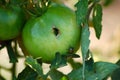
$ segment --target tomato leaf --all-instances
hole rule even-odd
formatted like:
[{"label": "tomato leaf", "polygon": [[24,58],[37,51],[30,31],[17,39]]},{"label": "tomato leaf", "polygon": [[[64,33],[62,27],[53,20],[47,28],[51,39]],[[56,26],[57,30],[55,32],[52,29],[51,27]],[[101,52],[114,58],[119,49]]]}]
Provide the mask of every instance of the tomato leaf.
[{"label": "tomato leaf", "polygon": [[104,0],[104,4],[102,5],[106,6],[110,5],[114,0]]},{"label": "tomato leaf", "polygon": [[38,76],[37,72],[32,69],[28,66],[26,66],[26,68],[20,73],[19,74],[17,80],[36,80],[37,76]]},{"label": "tomato leaf", "polygon": [[67,65],[67,57],[66,57],[62,55],[61,56],[59,52],[57,52],[55,58],[52,62],[50,68],[52,69],[53,68],[57,68],[62,67]]},{"label": "tomato leaf", "polygon": [[96,4],[96,5],[93,10],[93,25],[96,35],[96,36],[99,40],[101,35],[102,29],[102,6],[100,4]]},{"label": "tomato leaf", "polygon": [[77,69],[83,66],[82,65],[82,64],[78,62],[75,62],[74,59],[69,59],[68,62],[73,69]]},{"label": "tomato leaf", "polygon": [[42,66],[38,63],[36,59],[34,59],[31,57],[27,57],[25,63],[26,61],[26,64],[39,74],[41,77],[43,74]]},{"label": "tomato leaf", "polygon": [[77,8],[76,12],[76,16],[78,24],[80,25],[86,21],[86,17],[88,9],[88,0],[80,0],[76,3],[78,4],[75,4],[76,9]]},{"label": "tomato leaf", "polygon": [[[94,64],[94,69],[95,70],[91,71],[86,70],[85,72],[85,76],[86,80],[102,80],[110,74],[116,69],[119,67],[115,64],[107,62],[97,62],[95,63]],[[82,80],[82,68],[79,68],[79,69],[71,71],[68,75],[69,79],[70,80]]]},{"label": "tomato leaf", "polygon": [[83,58],[85,58],[87,54],[89,47],[90,42],[89,38],[90,34],[89,28],[87,24],[86,23],[82,29],[81,38],[81,46],[82,54]]},{"label": "tomato leaf", "polygon": [[120,79],[120,60],[118,60],[116,64],[119,66],[119,68],[114,71],[111,76],[112,80],[119,80]]},{"label": "tomato leaf", "polygon": [[91,58],[85,61],[86,68],[85,66],[85,68],[89,71],[95,70],[94,69],[94,61],[92,57]]},{"label": "tomato leaf", "polygon": [[95,70],[95,72],[93,76],[92,77],[90,73],[88,76],[90,76],[91,80],[94,80],[92,78],[96,79],[94,78],[98,77],[99,80],[101,80],[108,76],[110,74],[116,69],[119,67],[115,64],[107,62],[97,62],[94,64]]},{"label": "tomato leaf", "polygon": [[78,69],[76,69],[71,71],[68,75],[69,80],[82,80],[82,67]]},{"label": "tomato leaf", "polygon": [[113,80],[120,80],[120,68],[119,68],[113,72],[111,78]]},{"label": "tomato leaf", "polygon": [[81,57],[77,54],[73,54],[75,53],[72,54],[73,53],[68,54],[64,55],[67,57],[74,58],[79,58]]},{"label": "tomato leaf", "polygon": [[52,80],[59,80],[65,75],[63,73],[58,71],[59,70],[53,69],[52,68],[49,74]]},{"label": "tomato leaf", "polygon": [[88,24],[84,24],[84,26],[82,28],[81,39],[81,43],[80,41],[81,45],[82,56],[83,64],[83,70],[82,75],[84,80],[85,76],[85,66],[86,68],[85,64],[85,60],[87,57],[87,56],[89,53],[88,54],[90,41],[89,39],[90,33],[89,29]]}]

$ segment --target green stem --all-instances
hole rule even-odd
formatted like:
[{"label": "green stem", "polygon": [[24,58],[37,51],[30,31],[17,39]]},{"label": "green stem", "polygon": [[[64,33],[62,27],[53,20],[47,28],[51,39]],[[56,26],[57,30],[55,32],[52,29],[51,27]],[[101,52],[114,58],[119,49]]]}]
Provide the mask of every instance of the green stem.
[{"label": "green stem", "polygon": [[92,10],[94,7],[96,3],[95,2],[90,4],[93,4],[89,7],[87,16],[86,17],[87,20],[89,20],[91,12],[92,12]]},{"label": "green stem", "polygon": [[[82,76],[83,80],[85,80],[85,68],[86,64],[85,66],[86,55],[82,55],[83,67],[82,72]],[[93,3],[92,4],[88,9],[88,14],[86,16],[86,22],[87,24],[92,10],[96,3],[95,2]]]},{"label": "green stem", "polygon": [[6,43],[5,43],[8,53],[10,60],[11,63],[15,63],[18,62],[17,58],[11,44],[11,41],[6,41]]},{"label": "green stem", "polygon": [[82,61],[83,59],[83,67],[82,70],[83,68],[82,72],[82,76],[83,80],[85,80],[85,57],[83,57]]},{"label": "green stem", "polygon": [[12,74],[12,80],[14,80],[14,79],[16,75],[16,63],[13,63],[11,70]]}]

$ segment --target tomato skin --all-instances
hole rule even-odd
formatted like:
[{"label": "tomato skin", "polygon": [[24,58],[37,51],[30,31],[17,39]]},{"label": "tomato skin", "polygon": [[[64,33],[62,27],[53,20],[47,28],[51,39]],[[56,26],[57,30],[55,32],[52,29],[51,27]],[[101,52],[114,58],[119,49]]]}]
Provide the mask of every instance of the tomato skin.
[{"label": "tomato skin", "polygon": [[63,5],[53,4],[48,9],[42,16],[35,18],[30,19],[26,24],[23,30],[22,35],[23,43],[25,47],[29,54],[35,58],[41,57],[43,62],[48,63],[50,63],[54,58],[56,53],[58,52],[63,55],[67,54],[68,53],[70,48],[71,48],[75,49],[71,52],[75,53],[78,50],[79,46],[80,33],[80,29],[77,24],[76,19],[76,17],[74,11],[73,11],[67,7]]},{"label": "tomato skin", "polygon": [[20,7],[19,6],[15,6],[11,5],[8,7],[3,7],[5,8],[1,7],[0,8],[0,39],[1,41],[8,40],[12,39],[18,36],[21,31],[22,28],[25,21],[25,17],[24,13]]}]

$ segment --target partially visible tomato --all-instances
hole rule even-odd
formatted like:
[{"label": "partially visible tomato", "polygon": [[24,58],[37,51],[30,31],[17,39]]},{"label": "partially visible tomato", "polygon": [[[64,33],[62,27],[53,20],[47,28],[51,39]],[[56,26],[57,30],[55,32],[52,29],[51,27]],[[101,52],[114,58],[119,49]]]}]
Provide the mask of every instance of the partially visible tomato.
[{"label": "partially visible tomato", "polygon": [[18,6],[12,5],[8,6],[10,7],[0,7],[0,41],[9,40],[14,38],[20,34],[18,33],[20,33],[22,28],[25,21],[25,18],[23,10]]}]

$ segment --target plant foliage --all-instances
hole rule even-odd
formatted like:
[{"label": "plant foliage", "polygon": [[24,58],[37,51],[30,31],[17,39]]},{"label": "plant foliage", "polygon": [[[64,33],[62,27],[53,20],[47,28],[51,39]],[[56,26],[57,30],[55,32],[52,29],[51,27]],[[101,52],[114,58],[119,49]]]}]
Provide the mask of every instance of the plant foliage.
[{"label": "plant foliage", "polygon": [[[17,80],[104,80],[109,76],[112,74],[112,79],[115,80],[119,80],[120,69],[119,60],[117,64],[107,62],[103,62],[99,61],[100,62],[94,62],[94,60],[92,52],[91,52],[89,47],[90,43],[90,38],[89,40],[90,34],[90,28],[91,28],[89,23],[91,18],[92,18],[92,20],[91,22],[93,27],[95,31],[96,37],[98,39],[100,39],[101,34],[102,30],[102,5],[100,4],[100,0],[78,0],[78,1],[75,5],[76,9],[75,14],[76,12],[76,16],[77,22],[81,30],[80,43],[80,48],[82,53],[82,57],[81,57],[78,55],[60,55],[59,52],[58,52],[49,67],[49,71],[45,74],[42,66],[43,62],[41,61],[39,62],[40,59],[35,59],[29,56],[28,55],[25,59],[26,68],[25,66],[24,70],[17,75],[12,75],[15,77],[12,79]],[[9,1],[13,2],[11,3],[16,3],[23,8],[27,15],[28,14],[29,14],[27,19],[29,19],[29,16],[40,16],[44,13],[51,2],[51,0],[17,0],[19,1],[13,0],[8,0]],[[16,46],[13,46],[12,43],[18,44],[14,42],[16,42],[16,38],[15,40],[5,41],[0,41],[0,50],[4,48],[5,46],[7,49],[9,58],[11,63],[15,64],[18,61],[16,55],[14,54],[18,54]],[[71,72],[67,73],[69,74],[65,74],[57,69],[63,67],[69,64],[70,64],[72,68]],[[82,62],[84,63],[76,62],[75,62],[73,58],[78,58],[78,57],[82,58]],[[7,4],[9,3],[5,1],[7,0],[0,0],[0,4],[7,3]],[[0,80],[5,80],[3,76],[0,75]],[[109,3],[108,0],[106,0],[106,5]],[[17,55],[18,56],[20,57],[21,56]],[[0,68],[1,70],[1,65]],[[11,68],[10,70],[12,71]],[[111,1],[113,0],[110,0]],[[93,16],[90,16],[91,15]]]}]

